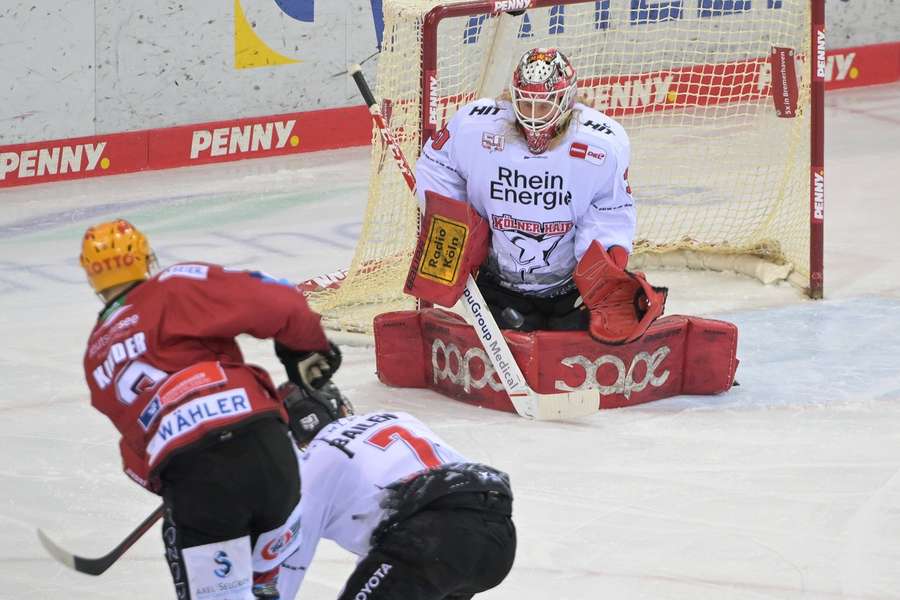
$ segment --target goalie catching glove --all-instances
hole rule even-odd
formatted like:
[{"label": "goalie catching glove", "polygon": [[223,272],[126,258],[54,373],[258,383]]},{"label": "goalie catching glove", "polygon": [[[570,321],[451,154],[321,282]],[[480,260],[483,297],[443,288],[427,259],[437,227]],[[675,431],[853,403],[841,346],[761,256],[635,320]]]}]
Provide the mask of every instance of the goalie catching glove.
[{"label": "goalie catching glove", "polygon": [[329,351],[295,351],[275,341],[275,353],[284,366],[288,379],[299,386],[303,386],[310,390],[315,390],[323,387],[331,378],[340,366],[342,358],[339,348],[333,343],[329,342]]},{"label": "goalie catching glove", "polygon": [[615,247],[611,253],[620,260],[614,260],[601,244],[594,241],[578,263],[573,277],[585,305],[590,312],[589,331],[592,337],[604,343],[621,344],[632,342],[644,334],[653,321],[663,314],[667,293],[667,288],[653,286],[648,283],[643,273],[626,271],[627,257]]}]

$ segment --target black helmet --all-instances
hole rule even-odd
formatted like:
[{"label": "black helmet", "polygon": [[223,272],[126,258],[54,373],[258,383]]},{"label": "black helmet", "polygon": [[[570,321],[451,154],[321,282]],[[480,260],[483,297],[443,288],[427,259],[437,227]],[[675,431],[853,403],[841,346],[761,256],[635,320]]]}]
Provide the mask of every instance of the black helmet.
[{"label": "black helmet", "polygon": [[288,382],[281,384],[278,389],[279,397],[285,405],[289,418],[289,426],[297,445],[306,446],[322,428],[334,421],[353,414],[353,406],[332,381],[328,381],[319,389],[313,390]]}]

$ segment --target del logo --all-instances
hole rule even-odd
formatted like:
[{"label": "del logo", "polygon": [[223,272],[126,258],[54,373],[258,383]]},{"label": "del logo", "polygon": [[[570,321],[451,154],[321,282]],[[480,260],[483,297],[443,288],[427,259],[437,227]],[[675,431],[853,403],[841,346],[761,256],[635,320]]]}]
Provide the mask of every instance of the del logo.
[{"label": "del logo", "polygon": [[27,149],[16,152],[6,152],[0,153],[0,181],[4,180],[10,173],[15,173],[18,179],[70,173],[87,172],[94,171],[99,164],[101,169],[107,169],[110,165],[109,159],[102,156],[107,144],[105,141],[95,144],[87,144],[67,145],[36,149]]},{"label": "del logo", "polygon": [[297,120],[288,120],[249,124],[242,126],[225,127],[212,130],[195,130],[192,134],[190,157],[192,160],[204,157],[215,157],[285,148],[288,143],[293,147],[299,146],[299,136],[291,135]]},{"label": "del logo", "polygon": [[606,154],[604,151],[596,147],[581,143],[575,142],[570,147],[569,153],[571,157],[582,159],[592,163],[599,165],[605,163]]},{"label": "del logo", "polygon": [[262,557],[266,560],[273,560],[277,558],[279,554],[283,551],[298,534],[301,521],[299,517],[290,527],[289,530],[264,545],[261,551]]}]

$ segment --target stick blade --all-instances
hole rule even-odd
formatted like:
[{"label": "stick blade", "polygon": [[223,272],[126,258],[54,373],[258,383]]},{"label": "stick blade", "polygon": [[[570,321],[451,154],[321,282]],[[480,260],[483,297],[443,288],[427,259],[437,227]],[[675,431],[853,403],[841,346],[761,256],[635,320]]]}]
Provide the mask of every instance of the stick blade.
[{"label": "stick blade", "polygon": [[66,551],[53,542],[41,529],[37,529],[37,535],[41,544],[45,549],[54,559],[70,568],[75,569],[75,564],[74,555]]},{"label": "stick blade", "polygon": [[94,559],[79,557],[63,549],[50,539],[42,530],[38,529],[37,533],[39,540],[42,545],[53,558],[62,564],[76,571],[93,576],[98,576],[105,572],[115,561],[115,557],[106,556]]},{"label": "stick blade", "polygon": [[537,394],[537,410],[534,418],[541,420],[561,420],[578,418],[596,414],[599,410],[599,392],[595,388],[576,391],[551,394]]}]

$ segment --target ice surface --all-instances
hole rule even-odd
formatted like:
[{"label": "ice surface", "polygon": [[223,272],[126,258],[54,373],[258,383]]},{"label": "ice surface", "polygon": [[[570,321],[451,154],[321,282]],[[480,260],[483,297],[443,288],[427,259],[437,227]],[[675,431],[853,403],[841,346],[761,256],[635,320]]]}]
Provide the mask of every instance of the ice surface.
[{"label": "ice surface", "polygon": [[[519,551],[512,575],[483,599],[758,599],[900,598],[900,243],[896,234],[900,215],[900,85],[829,93],[827,123],[826,301],[811,302],[789,285],[769,287],[733,274],[650,272],[650,281],[671,287],[668,311],[732,319],[740,328],[738,387],[719,397],[684,397],[600,414],[576,423],[539,423],[458,403],[430,392],[385,389],[376,381],[372,348],[349,348],[337,381],[361,410],[387,407],[416,413],[467,455],[510,472],[515,490]],[[158,503],[120,474],[114,428],[89,406],[80,362],[86,337],[100,305],[84,283],[76,261],[81,233],[90,222],[123,215],[148,232],[163,264],[194,258],[259,269],[298,280],[346,265],[351,257],[367,189],[367,149],[352,150],[0,191],[0,576],[0,599],[128,599],[174,598],[157,530],[150,533],[107,573],[95,579],[57,565],[38,544],[34,529],[41,526],[64,547],[89,557],[107,552]],[[322,545],[299,598],[335,598],[354,560],[331,543]],[[242,340],[248,358],[280,373],[268,343]]]}]

